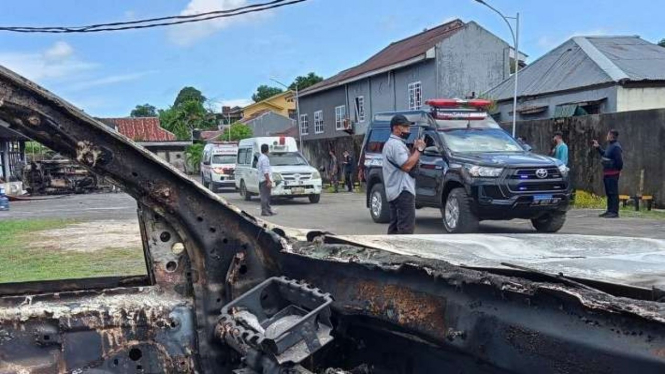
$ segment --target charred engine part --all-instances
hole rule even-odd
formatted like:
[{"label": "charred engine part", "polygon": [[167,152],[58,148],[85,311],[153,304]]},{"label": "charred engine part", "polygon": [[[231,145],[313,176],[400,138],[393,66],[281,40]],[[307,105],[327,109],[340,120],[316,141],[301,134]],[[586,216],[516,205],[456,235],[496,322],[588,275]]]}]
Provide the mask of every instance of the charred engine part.
[{"label": "charred engine part", "polygon": [[25,166],[23,170],[23,180],[25,188],[28,192],[34,195],[45,194],[49,195],[111,191],[115,191],[116,187],[103,178],[99,178],[77,162],[61,157],[48,160],[34,161]]},{"label": "charred engine part", "polygon": [[292,370],[306,370],[295,366],[333,340],[331,333],[330,306],[333,300],[329,295],[304,283],[282,277],[274,277],[265,281],[222,308],[222,313],[216,331],[218,337],[223,340],[243,356],[246,365],[257,373],[266,374],[277,374],[286,373]]}]

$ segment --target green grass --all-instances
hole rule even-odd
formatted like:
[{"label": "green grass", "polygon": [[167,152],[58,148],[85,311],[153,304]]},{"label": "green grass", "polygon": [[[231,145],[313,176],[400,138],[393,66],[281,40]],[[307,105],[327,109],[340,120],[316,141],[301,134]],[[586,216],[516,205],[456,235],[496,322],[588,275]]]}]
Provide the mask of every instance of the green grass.
[{"label": "green grass", "polygon": [[[0,283],[82,278],[112,276],[138,275],[147,273],[142,250],[138,248],[109,248],[88,252],[84,252],[43,248],[31,248],[30,244],[32,239],[40,235],[40,231],[58,229],[63,228],[77,222],[70,220],[10,220],[0,221]],[[44,239],[43,235],[40,240]]]},{"label": "green grass", "polygon": [[[579,209],[606,209],[607,205],[607,201],[606,197],[602,197],[585,191],[578,190],[575,197],[574,208]],[[639,211],[635,211],[634,206],[629,205],[625,207],[621,206],[620,211],[620,216],[623,217],[636,218],[659,219],[665,220],[665,211],[657,210],[647,211],[645,206],[641,206]]]}]

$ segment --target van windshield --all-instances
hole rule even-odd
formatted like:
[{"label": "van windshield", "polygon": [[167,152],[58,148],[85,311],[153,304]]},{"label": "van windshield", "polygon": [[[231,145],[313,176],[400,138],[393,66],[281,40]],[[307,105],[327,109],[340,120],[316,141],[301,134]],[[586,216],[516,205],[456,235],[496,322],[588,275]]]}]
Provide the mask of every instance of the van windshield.
[{"label": "van windshield", "polygon": [[212,159],[212,164],[235,164],[236,162],[236,155],[214,155]]},{"label": "van windshield", "polygon": [[271,153],[268,155],[270,162],[271,166],[284,166],[305,165],[309,165],[307,161],[297,152],[287,152],[283,153]]},{"label": "van windshield", "polygon": [[475,152],[523,152],[524,150],[519,143],[503,130],[491,129],[466,128],[462,129],[439,130],[439,133],[445,143],[451,151],[460,153]]}]

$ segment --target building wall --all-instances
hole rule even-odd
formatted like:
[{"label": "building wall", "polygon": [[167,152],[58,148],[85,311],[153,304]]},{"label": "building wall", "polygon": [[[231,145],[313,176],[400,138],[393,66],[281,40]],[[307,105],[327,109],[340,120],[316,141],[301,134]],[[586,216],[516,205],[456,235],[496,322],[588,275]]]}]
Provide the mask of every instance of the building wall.
[{"label": "building wall", "polygon": [[295,125],[295,121],[274,112],[269,112],[268,114],[262,115],[255,119],[245,122],[252,130],[254,137],[271,136],[276,133],[283,131]]},{"label": "building wall", "polygon": [[644,87],[636,88],[618,87],[617,92],[617,112],[653,109],[665,108],[665,87]]},{"label": "building wall", "polygon": [[[300,108],[300,115],[307,114],[308,118],[308,135],[303,135],[303,141],[326,138],[334,138],[349,135],[345,132],[340,130],[336,130],[335,121],[335,107],[347,104],[345,86],[341,86],[299,98]],[[314,112],[322,109],[323,113],[324,130],[323,133],[315,134]],[[347,115],[349,109],[347,106]]]},{"label": "building wall", "polygon": [[409,101],[408,86],[410,83],[421,82],[422,96],[421,107],[425,107],[425,101],[429,99],[436,98],[436,64],[433,58],[417,64],[406,67],[395,72],[394,77],[396,99],[395,110],[409,110]]},{"label": "building wall", "polygon": [[[600,113],[611,113],[617,111],[617,86],[609,86],[605,87],[564,93],[545,95],[536,97],[529,100],[519,99],[517,108],[541,106],[545,105],[549,108],[543,112],[525,115],[518,113],[517,121],[543,119],[550,118],[554,115],[556,106],[569,103],[599,100],[605,98],[607,99],[601,104]],[[512,121],[512,116],[513,104],[512,99],[497,103],[497,108],[495,113],[500,113],[498,120],[501,122],[508,122]]]},{"label": "building wall", "polygon": [[[290,116],[289,115],[289,110],[295,110],[295,101],[291,98],[293,94],[290,93],[276,96],[264,102],[255,103],[243,108],[243,118],[251,117],[254,114],[260,111],[265,110],[269,110],[277,113],[286,117]],[[276,106],[283,109],[280,110],[274,107]],[[268,105],[267,103],[275,105],[275,106]]]},{"label": "building wall", "polygon": [[348,113],[351,120],[356,121],[356,117],[355,113],[356,109],[355,102],[356,97],[363,96],[364,100],[365,117],[364,121],[356,123],[354,131],[358,134],[364,134],[372,117],[372,96],[370,93],[370,78],[351,83],[347,85],[349,109]]},{"label": "building wall", "polygon": [[474,22],[469,22],[464,29],[439,43],[436,48],[436,71],[438,87],[435,92],[437,97],[454,97],[463,98],[469,96],[473,91],[477,95],[499,84],[510,76],[510,46],[502,40],[484,29]]}]

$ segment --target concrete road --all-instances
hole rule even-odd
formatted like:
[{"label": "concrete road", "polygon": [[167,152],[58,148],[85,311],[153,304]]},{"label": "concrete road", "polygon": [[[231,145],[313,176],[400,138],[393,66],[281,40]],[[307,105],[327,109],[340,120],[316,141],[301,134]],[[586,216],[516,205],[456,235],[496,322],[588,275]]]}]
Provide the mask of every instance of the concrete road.
[{"label": "concrete road", "polygon": [[[278,215],[267,219],[272,222],[289,227],[325,230],[339,234],[385,234],[388,225],[373,223],[364,202],[364,193],[341,193],[335,194],[324,194],[319,204],[310,204],[307,199],[299,199],[278,201],[273,205]],[[83,220],[113,220],[136,219],[136,202],[129,196],[122,193],[75,195],[53,199],[24,202],[12,202],[10,212],[0,212],[0,219],[61,218],[69,218]],[[622,218],[614,220],[601,220],[596,217],[599,211],[589,210],[571,210],[567,222],[561,232],[579,234],[630,236],[665,239],[665,221],[634,218]],[[486,221],[481,224],[481,233],[535,233],[529,221],[522,220],[504,221]],[[444,234],[439,211],[435,209],[422,209],[417,211],[416,234]],[[247,203],[235,192],[221,192],[220,197],[254,215],[259,215],[260,211],[258,197]]]}]

